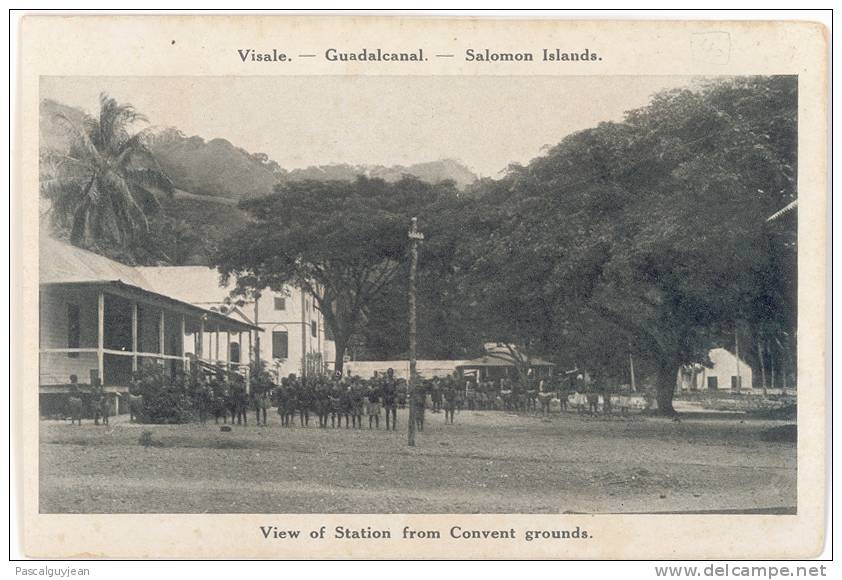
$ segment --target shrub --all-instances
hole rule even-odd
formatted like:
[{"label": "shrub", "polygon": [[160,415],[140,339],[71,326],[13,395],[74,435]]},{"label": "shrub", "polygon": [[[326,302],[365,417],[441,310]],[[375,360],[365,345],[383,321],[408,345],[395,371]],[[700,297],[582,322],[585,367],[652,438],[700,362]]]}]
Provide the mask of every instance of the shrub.
[{"label": "shrub", "polygon": [[194,412],[191,397],[184,377],[178,377],[174,380],[165,373],[165,369],[157,363],[151,362],[144,365],[135,373],[132,390],[134,394],[143,395],[143,408],[142,419],[144,423],[167,424],[185,423],[193,420]]}]

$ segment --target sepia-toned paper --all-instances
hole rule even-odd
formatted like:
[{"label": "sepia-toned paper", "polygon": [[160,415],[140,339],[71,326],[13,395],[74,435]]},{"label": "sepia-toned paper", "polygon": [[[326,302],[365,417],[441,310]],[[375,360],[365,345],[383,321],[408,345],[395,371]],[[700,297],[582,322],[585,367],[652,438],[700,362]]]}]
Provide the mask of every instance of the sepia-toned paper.
[{"label": "sepia-toned paper", "polygon": [[[15,144],[18,252],[15,260],[22,286],[19,308],[22,325],[15,329],[18,381],[12,384],[14,412],[19,417],[15,456],[23,497],[18,499],[24,515],[23,535],[26,556],[52,558],[376,558],[723,559],[803,558],[820,553],[825,535],[827,378],[826,374],[827,32],[822,25],[800,22],[636,22],[337,16],[40,16],[24,16],[20,31]],[[151,514],[90,515],[44,514],[38,510],[38,137],[39,85],[44,77],[303,77],[323,75],[389,76],[394,84],[407,77],[538,76],[706,76],[798,74],[799,113],[798,218],[799,306],[797,515],[449,515],[223,514],[181,515]],[[465,49],[488,47],[502,51],[538,53],[547,46],[599,54],[599,60],[580,62],[465,62]],[[422,48],[429,59],[423,62],[330,62],[323,55],[329,47],[357,52],[365,48],[412,52]],[[340,525],[392,530],[391,540],[311,539],[308,532]],[[447,535],[453,525],[468,529],[516,529],[517,540],[455,540]],[[578,528],[588,530],[589,539],[523,541],[523,531]],[[243,62],[237,49],[283,50],[294,57],[287,63]],[[401,540],[400,531],[405,527],[441,530],[443,539],[433,542]],[[304,537],[295,541],[262,538],[261,525],[302,530]],[[199,115],[201,103],[178,103],[173,106],[195,106]],[[359,102],[360,110],[376,106],[376,102]],[[454,54],[454,58],[435,58],[434,54]],[[523,116],[543,113],[524,109]],[[317,56],[297,59],[302,52]]]}]

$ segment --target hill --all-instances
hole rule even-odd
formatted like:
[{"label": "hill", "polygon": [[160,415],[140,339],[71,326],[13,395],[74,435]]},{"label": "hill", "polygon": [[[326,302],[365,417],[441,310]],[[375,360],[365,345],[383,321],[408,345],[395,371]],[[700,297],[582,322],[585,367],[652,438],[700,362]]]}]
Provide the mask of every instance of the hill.
[{"label": "hill", "polygon": [[252,154],[224,139],[217,138],[206,141],[200,136],[187,137],[174,127],[153,134],[149,141],[149,147],[158,162],[179,189],[206,196],[236,199],[265,195],[271,193],[279,178],[274,172],[281,168],[264,154]]},{"label": "hill", "polygon": [[360,165],[336,164],[313,166],[302,169],[295,169],[285,173],[280,178],[285,181],[296,181],[308,179],[323,180],[339,180],[350,181],[361,175],[373,178],[379,178],[389,182],[395,182],[405,175],[412,175],[428,183],[436,183],[442,181],[453,180],[460,191],[477,180],[477,176],[464,165],[455,160],[449,159],[441,160],[404,166],[400,165],[388,167],[380,165]]},{"label": "hill", "polygon": [[61,117],[65,117],[75,124],[81,125],[86,113],[78,108],[70,107],[49,99],[45,99],[40,102],[39,143],[40,151],[65,151],[70,145],[72,137],[68,126],[62,121]]},{"label": "hill", "polygon": [[[303,169],[286,170],[264,153],[251,153],[222,138],[205,139],[199,136],[187,136],[176,127],[168,127],[152,131],[148,139],[148,145],[156,160],[178,189],[201,196],[216,197],[237,200],[269,194],[277,183],[308,179],[325,180],[352,180],[361,175],[393,182],[408,174],[430,183],[451,180],[462,190],[477,180],[477,176],[458,160],[446,159],[404,166],[332,164],[307,167]],[[41,103],[40,143],[43,149],[63,150],[68,146],[71,135],[58,117],[64,116],[80,126],[86,114],[83,110],[44,98]]]},{"label": "hill", "polygon": [[[247,224],[248,216],[236,206],[238,200],[270,194],[277,183],[308,179],[325,180],[352,180],[361,175],[393,182],[408,174],[431,183],[452,179],[460,190],[475,182],[477,178],[467,167],[457,161],[448,159],[405,166],[331,164],[287,171],[265,153],[251,153],[222,138],[206,140],[199,136],[187,136],[176,127],[151,130],[146,142],[156,161],[174,184],[177,193],[171,198],[161,195],[163,214],[156,219],[158,243],[174,263],[204,264],[225,236]],[[41,153],[48,151],[67,151],[74,134],[62,117],[81,127],[84,123],[86,111],[45,98],[40,104],[39,134]]]}]

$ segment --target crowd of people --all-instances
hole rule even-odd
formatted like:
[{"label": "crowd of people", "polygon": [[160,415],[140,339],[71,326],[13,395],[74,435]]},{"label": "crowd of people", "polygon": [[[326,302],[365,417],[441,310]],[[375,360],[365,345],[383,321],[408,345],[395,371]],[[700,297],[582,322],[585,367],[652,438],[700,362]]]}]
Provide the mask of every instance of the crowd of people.
[{"label": "crowd of people", "polygon": [[420,379],[411,394],[406,380],[395,376],[392,368],[383,373],[375,372],[372,377],[321,375],[304,380],[293,374],[281,379],[280,385],[253,386],[252,405],[259,421],[266,422],[267,409],[275,406],[283,427],[309,427],[313,416],[313,426],[325,428],[364,429],[367,421],[368,429],[381,429],[381,417],[385,417],[385,430],[397,430],[397,409],[406,407],[411,397],[414,404],[416,425],[419,430],[423,430],[426,412],[444,413],[445,424],[453,424],[459,410],[494,410],[548,414],[573,409],[582,414],[614,414],[627,415],[630,408],[631,394],[627,388],[614,389],[587,381],[580,376],[535,378],[531,376],[521,381],[505,378],[478,382],[455,373],[451,376]]},{"label": "crowd of people", "polygon": [[[256,424],[267,424],[269,411],[276,408],[282,427],[308,427],[312,424],[321,428],[364,429],[367,422],[368,429],[397,429],[397,410],[413,403],[417,429],[423,430],[427,412],[444,414],[445,424],[453,424],[459,410],[526,412],[547,415],[572,409],[582,414],[627,415],[631,406],[631,394],[627,388],[613,389],[596,383],[581,376],[534,377],[530,374],[520,380],[504,377],[493,380],[478,380],[455,373],[444,377],[420,378],[412,392],[405,379],[397,377],[392,368],[383,373],[375,372],[371,378],[326,374],[300,378],[293,373],[277,382],[266,372],[251,377],[248,388],[243,376],[220,367],[209,366],[182,373],[178,381],[168,381],[159,373],[143,373],[134,382],[129,398],[131,418],[138,417],[145,422],[182,422],[191,416],[204,423],[212,417],[216,423],[248,424],[249,413],[254,412]],[[105,395],[94,389],[88,408],[93,408],[96,421],[107,423],[109,410]],[[80,403],[74,398],[73,416],[78,416]],[[185,410],[179,417],[173,417],[173,408]]]},{"label": "crowd of people", "polygon": [[[397,409],[407,407],[410,395],[406,381],[395,376],[393,369],[389,369],[384,373],[375,373],[371,378],[365,379],[358,376],[319,376],[304,382],[293,374],[280,380],[280,384],[268,394],[258,395],[267,399],[276,407],[283,427],[293,427],[297,417],[299,427],[309,427],[311,414],[318,418],[318,426],[322,428],[342,428],[344,422],[345,429],[363,429],[366,421],[369,429],[380,429],[381,415],[385,415],[385,430],[397,430]],[[416,416],[417,427],[422,430],[427,406],[436,414],[444,410],[446,423],[454,423],[457,408],[461,407],[463,394],[456,377],[447,377],[440,380],[420,382],[412,394]]]}]

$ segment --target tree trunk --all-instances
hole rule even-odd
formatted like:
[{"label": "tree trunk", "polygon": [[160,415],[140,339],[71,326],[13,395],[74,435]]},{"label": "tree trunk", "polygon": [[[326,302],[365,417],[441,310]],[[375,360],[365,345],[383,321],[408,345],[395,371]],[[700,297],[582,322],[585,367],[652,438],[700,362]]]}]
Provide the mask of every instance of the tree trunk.
[{"label": "tree trunk", "polygon": [[758,349],[758,356],[760,364],[761,372],[761,383],[762,393],[765,398],[767,394],[766,369],[762,341],[758,341],[757,347]]},{"label": "tree trunk", "polygon": [[334,372],[341,377],[344,371],[344,358],[347,347],[350,341],[350,337],[341,335],[337,333],[335,336],[335,353]]},{"label": "tree trunk", "polygon": [[657,374],[656,393],[656,398],[658,406],[658,414],[663,415],[671,416],[676,414],[673,405],[673,399],[676,387],[676,383],[677,369],[681,366],[677,363],[666,362],[661,364]]}]

